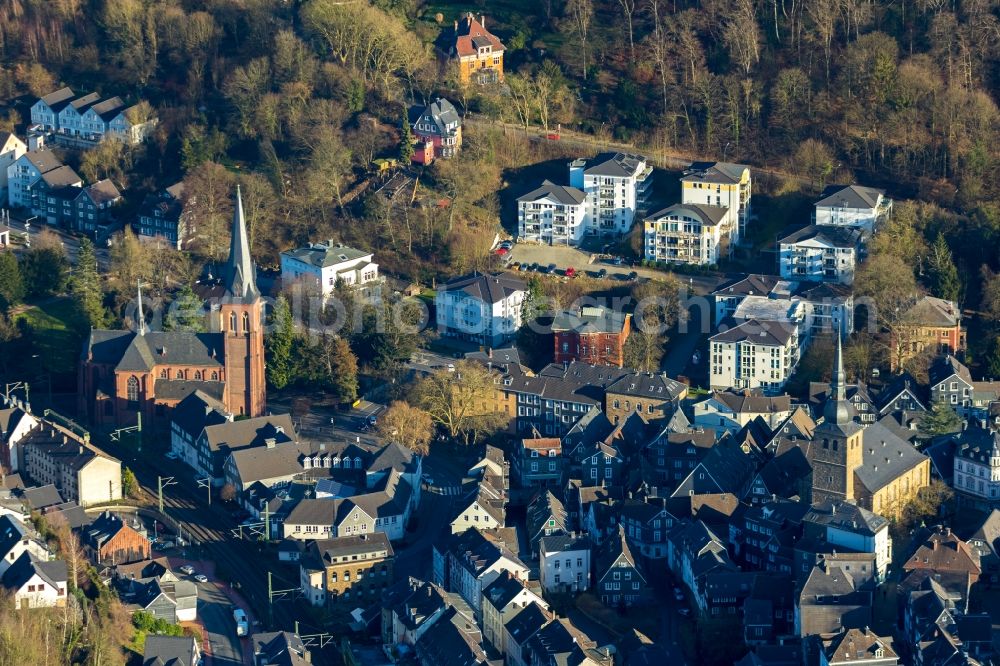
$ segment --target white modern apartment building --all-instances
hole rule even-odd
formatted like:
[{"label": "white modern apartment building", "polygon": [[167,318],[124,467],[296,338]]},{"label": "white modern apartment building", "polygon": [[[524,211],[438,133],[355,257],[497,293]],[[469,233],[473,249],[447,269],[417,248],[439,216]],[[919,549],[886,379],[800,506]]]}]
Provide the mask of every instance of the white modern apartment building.
[{"label": "white modern apartment building", "polygon": [[382,280],[379,275],[379,265],[373,261],[373,253],[352,248],[329,240],[282,252],[280,257],[282,284],[286,286],[299,282],[312,287],[320,288],[323,296],[328,297],[334,290],[339,280],[345,285],[356,287],[364,299],[372,302],[380,299]]},{"label": "white modern apartment building", "polygon": [[586,193],[586,234],[610,237],[624,236],[631,229],[637,213],[645,204],[652,182],[652,168],[645,157],[627,153],[603,153],[592,159],[577,159],[569,164],[569,174],[570,186]]},{"label": "white modern apartment building", "polygon": [[825,188],[820,199],[815,205],[814,222],[819,225],[844,226],[859,229],[870,235],[890,215],[893,201],[885,196],[884,190],[856,185],[830,185]]},{"label": "white modern apartment building", "polygon": [[684,203],[672,205],[644,219],[644,255],[647,260],[672,263],[700,265],[716,265],[734,233],[738,233],[738,222],[736,209],[705,204]]},{"label": "white modern apartment building", "polygon": [[737,224],[731,235],[731,243],[738,243],[746,229],[751,213],[752,181],[750,167],[746,165],[721,162],[694,162],[684,173],[681,179],[683,204],[699,204],[727,208],[734,211]]},{"label": "white modern apartment building", "polygon": [[518,198],[518,235],[520,240],[533,241],[552,245],[561,244],[576,246],[584,238],[587,229],[586,196],[584,192],[574,187],[558,185],[545,180],[540,187]]},{"label": "white modern apartment building", "polygon": [[955,436],[954,473],[953,487],[960,494],[960,498],[968,505],[987,510],[1000,506],[1000,433],[985,427],[973,420],[973,424]]},{"label": "white modern apartment building", "polygon": [[747,320],[732,328],[715,334],[709,340],[710,385],[713,390],[732,388],[741,389],[759,389],[768,394],[779,393],[790,377],[799,359],[798,331],[796,326],[784,321],[769,321]]},{"label": "white modern apartment building", "polygon": [[843,337],[854,331],[854,300],[850,288],[840,284],[824,282],[797,282],[770,275],[749,274],[721,285],[712,293],[714,304],[714,321],[716,325],[735,314],[741,303],[749,297],[766,297],[770,300],[787,302],[792,301],[804,303],[807,309],[806,315],[810,323],[810,334],[839,330]]},{"label": "white modern apartment building", "polygon": [[743,299],[733,312],[732,317],[734,321],[741,322],[753,320],[765,322],[779,322],[795,328],[801,353],[807,348],[811,332],[811,308],[804,302],[796,298],[782,299],[773,299],[766,296],[752,295]]},{"label": "white modern apartment building", "polygon": [[11,208],[25,208],[30,210],[36,215],[44,215],[46,211],[45,191],[72,186],[82,187],[83,180],[71,167],[64,165],[52,151],[46,148],[40,148],[36,150],[30,150],[20,155],[7,169],[7,202]]},{"label": "white modern apartment building", "polygon": [[142,142],[157,124],[157,119],[147,115],[148,107],[139,104],[127,106],[119,96],[104,99],[97,93],[78,95],[70,88],[64,87],[40,98],[33,104],[30,111],[31,119],[30,134],[51,136],[56,142],[75,148],[88,148],[107,138],[111,138],[131,144]]},{"label": "white modern apartment building", "polygon": [[442,335],[463,340],[486,347],[497,347],[513,338],[522,323],[522,306],[527,294],[527,286],[523,281],[505,273],[487,274],[476,273],[453,280],[440,287],[435,298],[437,327]]},{"label": "white modern apartment building", "polygon": [[860,231],[851,227],[810,225],[783,238],[778,243],[780,276],[788,280],[833,282],[849,285],[853,283],[856,268],[862,257],[862,235]]}]

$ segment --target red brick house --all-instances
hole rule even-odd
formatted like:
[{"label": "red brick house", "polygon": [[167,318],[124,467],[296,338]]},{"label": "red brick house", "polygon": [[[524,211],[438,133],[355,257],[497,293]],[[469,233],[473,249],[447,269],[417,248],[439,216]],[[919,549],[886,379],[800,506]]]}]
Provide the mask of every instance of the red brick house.
[{"label": "red brick house", "polygon": [[149,539],[126,523],[118,516],[109,512],[104,512],[88,526],[82,529],[81,541],[90,559],[97,563],[111,565],[125,564],[150,559],[151,547]]},{"label": "red brick house", "polygon": [[607,308],[596,306],[583,306],[577,311],[562,311],[554,318],[552,326],[554,341],[554,363],[578,361],[592,365],[623,367],[624,346],[630,333],[631,315],[613,311]]}]

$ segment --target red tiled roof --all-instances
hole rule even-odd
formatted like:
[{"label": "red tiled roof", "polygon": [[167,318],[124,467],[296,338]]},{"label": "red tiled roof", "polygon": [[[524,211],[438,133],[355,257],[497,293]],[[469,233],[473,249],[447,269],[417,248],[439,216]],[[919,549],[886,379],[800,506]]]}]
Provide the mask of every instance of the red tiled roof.
[{"label": "red tiled roof", "polygon": [[472,16],[468,15],[459,22],[455,47],[456,52],[460,57],[469,56],[475,56],[479,50],[473,45],[473,40],[479,41],[484,40],[489,43],[494,52],[503,52],[505,48],[498,38],[486,30],[482,24]]}]

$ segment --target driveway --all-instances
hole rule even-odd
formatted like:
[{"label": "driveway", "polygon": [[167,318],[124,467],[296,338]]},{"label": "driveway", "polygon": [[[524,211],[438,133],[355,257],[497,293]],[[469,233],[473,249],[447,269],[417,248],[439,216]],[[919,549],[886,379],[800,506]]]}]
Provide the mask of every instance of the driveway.
[{"label": "driveway", "polygon": [[215,583],[198,583],[198,614],[205,628],[211,653],[208,663],[212,665],[240,666],[244,663],[241,639],[236,636],[236,625],[232,614],[234,606],[228,596],[219,590]]}]

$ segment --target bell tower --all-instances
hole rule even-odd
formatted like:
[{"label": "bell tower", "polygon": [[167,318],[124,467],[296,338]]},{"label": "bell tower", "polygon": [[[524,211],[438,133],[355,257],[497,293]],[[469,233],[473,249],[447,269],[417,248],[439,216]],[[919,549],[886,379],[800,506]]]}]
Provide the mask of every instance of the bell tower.
[{"label": "bell tower", "polygon": [[855,472],[863,463],[862,426],[855,421],[856,410],[847,398],[847,382],[843,364],[842,342],[838,334],[832,381],[824,410],[823,421],[814,431],[809,458],[813,468],[813,503],[834,499],[853,501],[857,499],[855,489]]},{"label": "bell tower", "polygon": [[265,390],[263,327],[263,301],[256,286],[239,186],[237,186],[229,259],[223,276],[225,291],[220,308],[220,326],[224,342],[225,389],[224,404],[233,415],[262,416],[265,410]]}]

